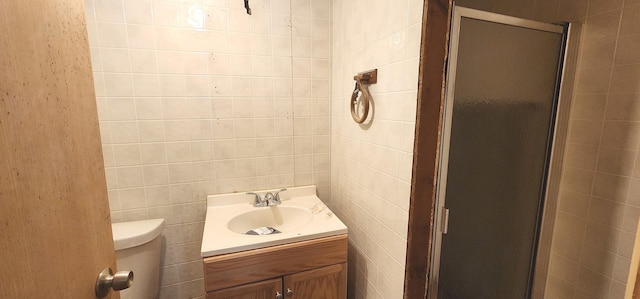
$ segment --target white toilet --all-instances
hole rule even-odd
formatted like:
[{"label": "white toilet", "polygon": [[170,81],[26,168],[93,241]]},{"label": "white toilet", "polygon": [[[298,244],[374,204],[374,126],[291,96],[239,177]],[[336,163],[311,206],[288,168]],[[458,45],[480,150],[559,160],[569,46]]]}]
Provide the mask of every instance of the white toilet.
[{"label": "white toilet", "polygon": [[154,219],[138,221],[117,223],[113,223],[112,227],[114,242],[116,253],[116,259],[118,271],[133,271],[134,275],[134,282],[130,288],[120,291],[121,299],[153,299],[157,297],[159,285],[159,274],[161,243],[160,235],[164,228],[164,219]]}]

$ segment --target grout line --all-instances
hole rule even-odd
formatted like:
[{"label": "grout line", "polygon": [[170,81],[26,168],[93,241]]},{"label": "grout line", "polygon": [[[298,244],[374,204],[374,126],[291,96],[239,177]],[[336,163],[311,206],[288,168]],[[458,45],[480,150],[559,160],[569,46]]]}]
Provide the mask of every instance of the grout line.
[{"label": "grout line", "polygon": [[[136,134],[138,137],[138,141],[131,144],[137,144],[138,153],[140,160],[139,164],[135,165],[130,165],[130,167],[135,167],[139,168],[142,178],[142,186],[135,188],[138,189],[142,189],[144,198],[143,199],[145,209],[148,209],[149,205],[148,203],[145,185],[145,179],[144,170],[142,162],[142,153],[140,145],[140,135],[139,137],[140,127],[138,118],[137,107],[137,100],[138,98],[136,94],[134,80],[133,76],[134,76],[132,64],[130,42],[128,27],[128,23],[126,21],[126,11],[125,7],[124,0],[118,0],[122,4],[123,12],[123,16],[125,20],[123,23],[124,24],[127,43],[126,51],[129,62],[128,64],[130,72],[128,73],[130,79],[133,95],[130,97],[133,101],[133,107],[135,116],[136,130],[137,130]],[[148,218],[148,210],[145,210],[146,218]],[[115,149],[114,154],[115,156]]]},{"label": "grout line", "polygon": [[[113,210],[110,206],[110,214],[115,212],[120,213],[120,220],[122,220],[122,208],[120,196],[118,178],[116,165],[115,152],[113,145],[113,135],[111,127],[111,117],[109,111],[109,98],[107,95],[102,56],[102,50],[100,38],[100,35],[97,24],[98,23],[96,10],[95,7],[95,2],[92,0],[85,0],[92,2],[93,11],[92,11],[94,20],[93,21],[96,25],[96,42],[99,44],[96,47],[97,52],[101,64],[100,71],[95,73],[100,73],[102,77],[102,87],[104,95],[103,97],[96,97],[96,99],[103,98],[104,102],[103,110],[104,108],[107,115],[107,120],[101,121],[108,126],[109,138],[110,140],[109,145],[111,148],[111,153],[112,160],[114,164],[112,168],[113,170],[113,175],[115,178],[115,182],[113,182],[116,186],[110,190],[108,190],[108,193],[113,192],[116,194],[117,200],[117,207]],[[105,167],[105,171],[108,169]]]}]

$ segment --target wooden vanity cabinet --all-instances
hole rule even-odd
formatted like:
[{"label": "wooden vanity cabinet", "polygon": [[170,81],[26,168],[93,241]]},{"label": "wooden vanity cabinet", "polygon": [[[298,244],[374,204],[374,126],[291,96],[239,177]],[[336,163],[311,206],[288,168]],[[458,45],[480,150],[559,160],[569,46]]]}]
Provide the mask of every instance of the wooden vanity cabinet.
[{"label": "wooden vanity cabinet", "polygon": [[207,293],[206,299],[267,299],[271,298],[280,299],[346,299],[347,247],[347,235],[342,235],[246,251],[204,258],[205,286]]}]

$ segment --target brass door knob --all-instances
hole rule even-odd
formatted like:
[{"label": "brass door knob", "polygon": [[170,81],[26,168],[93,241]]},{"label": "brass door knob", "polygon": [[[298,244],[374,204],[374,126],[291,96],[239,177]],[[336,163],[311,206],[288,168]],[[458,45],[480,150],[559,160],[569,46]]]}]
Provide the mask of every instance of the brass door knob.
[{"label": "brass door knob", "polygon": [[292,296],[294,292],[293,291],[292,289],[288,288],[287,289],[287,293],[286,291],[287,296]]}]

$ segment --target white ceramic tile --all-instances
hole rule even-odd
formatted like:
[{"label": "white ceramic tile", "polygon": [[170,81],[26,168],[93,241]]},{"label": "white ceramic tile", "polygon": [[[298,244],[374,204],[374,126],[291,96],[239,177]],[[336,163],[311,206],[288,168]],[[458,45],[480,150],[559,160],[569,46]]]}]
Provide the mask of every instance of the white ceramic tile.
[{"label": "white ceramic tile", "polygon": [[146,202],[144,190],[143,188],[136,188],[132,189],[128,189],[120,190],[119,193],[120,203],[123,210],[131,209],[144,208],[146,207]]},{"label": "white ceramic tile", "polygon": [[126,49],[106,48],[102,48],[100,52],[100,56],[102,63],[102,70],[105,72],[116,72],[121,73],[130,72],[131,70],[129,58],[129,53]]},{"label": "white ceramic tile", "polygon": [[230,75],[243,76],[250,76],[252,73],[252,57],[248,55],[229,55],[228,58],[230,70]]},{"label": "white ceramic tile", "polygon": [[134,93],[136,97],[160,96],[160,90],[158,76],[156,75],[137,74],[132,76]]},{"label": "white ceramic tile", "polygon": [[[156,206],[166,206],[171,204],[170,193],[168,186],[155,186],[151,187],[145,187],[145,193],[148,205],[151,207]],[[168,179],[168,173],[167,175],[167,181]]]},{"label": "white ceramic tile", "polygon": [[311,57],[312,53],[312,39],[308,38],[298,38],[294,37],[292,40],[292,52],[294,57],[299,58]]},{"label": "white ceramic tile", "polygon": [[208,59],[209,59],[208,55],[203,53],[184,53],[182,59],[183,57],[183,69],[185,74],[207,74]]},{"label": "white ceramic tile", "polygon": [[153,20],[152,1],[148,0],[124,0],[124,7],[126,19],[127,23],[136,24],[152,24]]},{"label": "white ceramic tile", "polygon": [[229,47],[229,39],[230,33],[223,31],[206,31],[204,34],[204,42],[203,46],[206,51],[218,53],[224,53],[228,51]]},{"label": "white ceramic tile", "polygon": [[234,134],[234,121],[231,119],[227,119],[223,120],[216,120],[212,122],[214,140],[218,139],[222,139],[233,138]]},{"label": "white ceramic tile", "polygon": [[274,96],[274,79],[267,77],[255,77],[252,79],[253,91],[253,96],[262,98],[263,97],[269,97],[269,98]]},{"label": "white ceramic tile", "polygon": [[158,164],[167,162],[165,143],[149,143],[140,145],[141,155],[141,160],[143,164]]},{"label": "white ceramic tile", "polygon": [[292,0],[290,6],[291,4],[291,12],[294,16],[298,16],[309,17],[311,12],[310,0]]},{"label": "white ceramic tile", "polygon": [[255,137],[255,121],[252,119],[235,119],[234,122],[234,137],[237,138],[248,138]]},{"label": "white ceramic tile", "polygon": [[272,46],[272,37],[268,35],[258,34],[253,34],[250,36],[251,42],[251,55],[270,55],[272,54],[271,50]]},{"label": "white ceramic tile", "polygon": [[164,126],[164,122],[157,120],[152,121],[138,121],[138,127],[140,139],[141,142],[165,142]]},{"label": "white ceramic tile", "polygon": [[[165,185],[169,183],[167,165],[150,165],[148,166],[143,166],[143,170],[144,180],[145,186],[150,186]],[[158,199],[153,201],[157,203]]]},{"label": "white ceramic tile", "polygon": [[180,6],[178,3],[166,1],[154,1],[152,7],[153,5],[153,14],[154,24],[159,25],[172,26],[176,26],[180,25]]},{"label": "white ceramic tile", "polygon": [[181,50],[183,45],[183,30],[179,28],[169,27],[155,27],[155,36],[157,47],[158,49],[167,50]]},{"label": "white ceramic tile", "polygon": [[331,74],[331,67],[330,63],[328,59],[312,59],[311,61],[311,65],[312,77],[318,79],[329,79]]},{"label": "white ceramic tile", "polygon": [[156,48],[155,33],[155,28],[149,25],[128,25],[127,30],[129,45],[131,48],[146,49],[152,49]]},{"label": "white ceramic tile", "polygon": [[116,144],[127,143],[135,143],[139,141],[139,138],[137,130],[137,123],[130,121],[120,121],[118,122],[111,122],[110,125],[112,140],[112,142]]},{"label": "white ceramic tile", "polygon": [[178,163],[176,164],[169,164],[168,167],[169,175],[169,179],[170,183],[174,184],[179,183],[187,183],[193,181],[192,173],[191,168],[191,163]]},{"label": "white ceramic tile", "polygon": [[207,50],[208,45],[205,39],[205,33],[200,29],[181,29],[179,34],[181,45],[180,49],[184,51],[202,52]]},{"label": "white ceramic tile", "polygon": [[133,98],[107,98],[107,103],[109,116],[110,120],[135,120],[136,116],[135,103]]},{"label": "white ceramic tile", "polygon": [[142,97],[138,97],[135,99],[136,103],[136,108],[137,118],[142,120],[149,119],[156,119],[154,120],[162,119],[162,102],[160,99],[151,97],[150,98]]},{"label": "white ceramic tile", "polygon": [[105,94],[112,97],[133,96],[133,91],[132,78],[130,74],[120,73],[104,73],[104,84]]},{"label": "white ceramic tile", "polygon": [[216,77],[212,76],[211,75],[209,84],[210,86],[210,94],[217,97],[220,96],[226,96],[231,95],[231,90],[232,78],[228,77]]},{"label": "white ceramic tile", "polygon": [[277,56],[290,57],[292,52],[292,40],[290,36],[274,36],[271,38],[272,42],[272,55]]},{"label": "white ceramic tile", "polygon": [[186,90],[185,83],[185,79],[183,76],[171,75],[159,75],[160,87],[160,92],[162,96],[178,96],[185,95]]},{"label": "white ceramic tile", "polygon": [[213,142],[209,140],[203,141],[194,141],[190,143],[192,160],[195,161],[203,161],[212,160],[214,151]]},{"label": "white ceramic tile", "polygon": [[250,32],[250,16],[246,14],[246,12],[242,10],[232,9],[228,9],[228,24],[230,32]]},{"label": "white ceramic tile", "polygon": [[186,111],[188,119],[189,118],[202,119],[210,119],[212,116],[212,109],[211,100],[207,97],[197,97],[193,98],[189,98],[185,100],[186,106]]},{"label": "white ceramic tile", "polygon": [[154,74],[158,72],[156,56],[155,51],[151,50],[130,50],[129,52],[131,64],[131,68],[133,72],[138,73],[147,73]]},{"label": "white ceramic tile", "polygon": [[251,57],[252,74],[253,76],[262,77],[273,75],[280,75],[276,72],[274,72],[273,62],[271,56],[255,56],[255,55]]},{"label": "white ceramic tile", "polygon": [[208,30],[228,30],[228,11],[225,9],[213,7],[205,7],[203,10],[205,21],[204,28]]},{"label": "white ceramic tile", "polygon": [[312,35],[310,35],[314,38],[321,39],[326,39],[330,38],[331,34],[331,24],[329,20],[319,19],[312,19]]},{"label": "white ceramic tile", "polygon": [[229,43],[229,52],[236,54],[251,54],[251,35],[243,33],[235,33],[229,35],[228,39]]},{"label": "white ceramic tile", "polygon": [[[189,96],[194,96],[203,97],[209,95],[210,92],[208,84],[209,77],[202,75],[198,75],[196,76],[184,76],[184,85],[185,91],[184,95]],[[179,89],[177,92],[179,93]]]},{"label": "white ceramic tile", "polygon": [[127,37],[127,33],[126,26],[123,24],[115,23],[97,22],[97,34],[99,37],[100,46],[105,47],[120,47],[120,48],[128,46]]},{"label": "white ceramic tile", "polygon": [[185,134],[185,132],[189,132],[190,121],[186,120],[165,120],[164,125],[165,137],[166,141],[188,141],[190,138],[189,134]]},{"label": "white ceramic tile", "polygon": [[165,143],[167,161],[171,163],[174,162],[185,162],[190,161],[190,147],[188,142],[176,142],[172,143]]},{"label": "white ceramic tile", "polygon": [[124,21],[124,9],[122,1],[104,0],[94,0],[93,3],[96,15],[96,20],[101,21],[120,22]]},{"label": "white ceramic tile", "polygon": [[247,77],[233,77],[231,80],[231,94],[234,96],[242,97],[247,96],[251,96],[253,93],[253,87],[251,78]]},{"label": "white ceramic tile", "polygon": [[275,135],[275,119],[273,118],[267,118],[263,119],[256,119],[257,123],[259,124],[256,128],[256,137],[270,137]]},{"label": "white ceramic tile", "polygon": [[118,188],[124,188],[139,187],[143,186],[143,181],[142,168],[138,166],[136,167],[120,167],[116,169],[118,184]]}]

